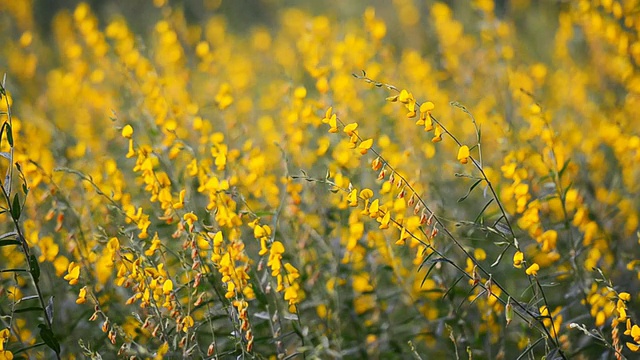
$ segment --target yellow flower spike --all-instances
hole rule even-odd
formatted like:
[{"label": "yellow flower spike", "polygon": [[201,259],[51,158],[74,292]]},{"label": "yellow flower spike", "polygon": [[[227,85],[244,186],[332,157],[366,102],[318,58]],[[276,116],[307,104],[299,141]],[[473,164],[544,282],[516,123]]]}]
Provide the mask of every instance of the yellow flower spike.
[{"label": "yellow flower spike", "polygon": [[407,92],[407,90],[403,89],[400,93],[397,100],[402,103],[407,103],[413,98],[412,94]]},{"label": "yellow flower spike", "polygon": [[188,224],[190,232],[192,230],[193,230],[194,223],[198,220],[198,218],[195,214],[191,213],[186,213],[185,215],[184,213],[183,220]]},{"label": "yellow flower spike", "polygon": [[163,283],[162,289],[164,295],[170,295],[173,290],[173,284],[172,280],[168,279]]},{"label": "yellow flower spike", "polygon": [[363,189],[362,189],[360,193],[360,198],[364,199],[362,200],[367,200],[373,197],[373,191],[367,188]]},{"label": "yellow flower spike", "polygon": [[86,286],[82,288],[81,288],[77,299],[76,302],[78,304],[82,304],[86,302],[86,297],[87,293]]},{"label": "yellow flower spike", "polygon": [[469,148],[469,147],[465,145],[460,147],[458,152],[457,159],[461,164],[467,164],[470,155]]},{"label": "yellow flower spike", "polygon": [[528,267],[525,271],[527,275],[533,276],[537,276],[537,272],[539,271],[540,267],[537,263],[533,263],[532,265]]},{"label": "yellow flower spike", "polygon": [[390,219],[390,215],[391,215],[390,211],[386,211],[385,215],[382,217],[380,222],[379,229],[388,229],[389,227]]},{"label": "yellow flower spike", "polygon": [[353,189],[349,194],[347,197],[348,205],[351,207],[355,207],[358,205],[357,190],[358,189]]},{"label": "yellow flower spike", "polygon": [[361,142],[358,147],[359,150],[362,155],[365,155],[372,146],[373,144],[373,139],[368,139]]},{"label": "yellow flower spike", "polygon": [[71,262],[68,267],[68,274],[64,276],[64,279],[68,281],[70,285],[74,285],[78,283],[78,281],[80,273],[80,265],[75,263],[76,262]]},{"label": "yellow flower spike", "polygon": [[442,135],[443,131],[440,125],[436,125],[435,128],[434,136],[431,141],[434,143],[440,142],[442,139]]},{"label": "yellow flower spike", "polygon": [[517,268],[522,268],[522,267],[524,260],[524,254],[520,251],[516,251],[516,252],[513,257],[513,266]]},{"label": "yellow flower spike", "polygon": [[408,236],[408,234],[405,227],[403,226],[402,226],[400,235],[399,239],[395,242],[395,245],[405,245],[406,241],[406,239]]},{"label": "yellow flower spike", "polygon": [[375,200],[371,202],[369,209],[369,216],[372,218],[374,218],[378,217],[379,207],[379,199],[375,199]]},{"label": "yellow flower spike", "polygon": [[433,121],[430,116],[427,116],[424,121],[424,130],[428,132],[434,130]]},{"label": "yellow flower spike", "polygon": [[430,101],[428,101],[420,105],[420,107],[419,110],[421,114],[426,114],[430,111],[431,111],[435,108],[434,104]]},{"label": "yellow flower spike", "polygon": [[332,107],[329,107],[326,112],[325,115],[325,116],[322,120],[323,123],[329,123],[329,120],[332,116]]},{"label": "yellow flower spike", "polygon": [[194,321],[192,317],[188,315],[182,320],[182,331],[186,333],[189,329],[190,328],[194,325]]},{"label": "yellow flower spike", "polygon": [[354,131],[357,129],[358,125],[358,123],[352,123],[348,124],[344,127],[343,132],[350,136],[354,135]]},{"label": "yellow flower spike", "polygon": [[633,352],[638,352],[640,350],[640,346],[639,345],[628,342],[626,342],[627,347]]},{"label": "yellow flower spike", "polygon": [[330,118],[328,122],[330,126],[329,133],[336,133],[338,132],[337,125],[337,118],[335,114],[333,114]]},{"label": "yellow flower spike", "polygon": [[174,209],[180,209],[184,208],[184,202],[186,191],[185,189],[182,189],[179,194],[179,198],[178,202],[177,202],[172,205]]},{"label": "yellow flower spike", "polygon": [[619,315],[618,317],[618,321],[622,322],[626,320],[627,319],[627,315],[626,310],[624,307],[618,307],[617,310]]},{"label": "yellow flower spike", "polygon": [[128,124],[124,126],[122,130],[122,136],[128,139],[131,139],[132,136],[134,131],[131,125]]}]

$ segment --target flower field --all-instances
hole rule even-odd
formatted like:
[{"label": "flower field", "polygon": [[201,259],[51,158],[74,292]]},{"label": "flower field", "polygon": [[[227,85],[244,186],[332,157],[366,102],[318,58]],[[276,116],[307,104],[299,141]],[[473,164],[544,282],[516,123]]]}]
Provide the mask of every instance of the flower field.
[{"label": "flower field", "polygon": [[51,7],[41,0],[0,1],[0,243],[0,359],[636,359],[640,343],[640,0],[513,1],[473,0],[315,1],[67,1]]}]

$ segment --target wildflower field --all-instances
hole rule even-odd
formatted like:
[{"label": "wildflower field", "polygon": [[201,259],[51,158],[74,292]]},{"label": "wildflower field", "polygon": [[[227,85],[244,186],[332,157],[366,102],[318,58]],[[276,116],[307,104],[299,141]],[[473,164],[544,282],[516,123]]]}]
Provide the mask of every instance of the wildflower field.
[{"label": "wildflower field", "polygon": [[313,1],[76,1],[4,0],[0,2],[0,270],[0,359],[638,359],[640,342],[640,0],[512,1],[473,0]]}]

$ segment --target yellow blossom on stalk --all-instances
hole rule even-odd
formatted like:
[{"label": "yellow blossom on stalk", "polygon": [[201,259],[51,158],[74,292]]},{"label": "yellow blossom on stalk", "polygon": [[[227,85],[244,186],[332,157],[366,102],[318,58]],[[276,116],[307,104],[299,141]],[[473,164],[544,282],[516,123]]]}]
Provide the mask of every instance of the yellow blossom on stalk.
[{"label": "yellow blossom on stalk", "polygon": [[163,293],[165,295],[170,295],[173,290],[173,284],[172,280],[168,279],[166,280],[165,280],[162,287]]},{"label": "yellow blossom on stalk", "polygon": [[181,330],[186,333],[190,328],[194,326],[195,323],[193,318],[189,315],[188,315],[182,319],[181,324]]},{"label": "yellow blossom on stalk", "polygon": [[1,330],[0,331],[0,359],[5,359],[10,360],[14,358],[13,354],[12,352],[5,349],[5,343],[8,342],[8,341],[11,336],[10,330],[6,328]]},{"label": "yellow blossom on stalk", "polygon": [[437,124],[435,127],[434,136],[431,141],[434,143],[440,142],[442,139],[443,130],[441,126]]},{"label": "yellow blossom on stalk", "polygon": [[122,133],[122,136],[128,139],[131,139],[132,136],[134,131],[132,126],[128,124],[124,126],[121,133]]},{"label": "yellow blossom on stalk", "polygon": [[635,324],[631,327],[631,320],[627,318],[626,327],[624,334],[632,337],[635,343],[627,342],[626,343],[627,347],[632,351],[637,353],[640,349],[640,328],[639,326]]},{"label": "yellow blossom on stalk", "polygon": [[354,133],[358,126],[358,124],[356,123],[352,123],[345,125],[345,127],[343,128],[343,132],[347,134],[348,136],[352,136]]},{"label": "yellow blossom on stalk", "polygon": [[64,276],[64,279],[68,281],[70,285],[74,285],[78,283],[78,281],[80,273],[80,265],[75,263],[76,262],[71,262],[68,267],[68,274]]},{"label": "yellow blossom on stalk", "polygon": [[358,146],[358,148],[361,154],[364,155],[365,155],[372,146],[373,144],[373,139],[366,139],[368,140],[363,140]]},{"label": "yellow blossom on stalk", "polygon": [[335,114],[334,114],[328,119],[328,123],[330,127],[329,132],[330,133],[336,133],[338,132],[337,125],[337,118]]},{"label": "yellow blossom on stalk", "polygon": [[522,268],[523,263],[524,259],[524,254],[520,251],[516,251],[516,252],[513,257],[513,263],[514,267],[518,268]]},{"label": "yellow blossom on stalk", "polygon": [[532,265],[528,267],[525,271],[527,275],[533,276],[537,276],[537,272],[539,271],[540,267],[537,263],[533,263]]},{"label": "yellow blossom on stalk", "polygon": [[465,145],[460,147],[458,152],[457,159],[460,163],[465,164],[467,164],[470,155],[469,148],[469,147]]},{"label": "yellow blossom on stalk", "polygon": [[358,204],[357,189],[352,189],[348,195],[347,197],[348,205],[351,207],[356,207]]},{"label": "yellow blossom on stalk", "polygon": [[198,219],[198,218],[195,214],[191,213],[186,213],[185,215],[184,213],[183,219],[187,224],[189,228],[189,231],[192,231],[194,226],[194,224]]},{"label": "yellow blossom on stalk", "polygon": [[86,298],[87,292],[86,286],[80,289],[78,297],[76,300],[77,305],[78,304],[82,304],[86,302]]}]

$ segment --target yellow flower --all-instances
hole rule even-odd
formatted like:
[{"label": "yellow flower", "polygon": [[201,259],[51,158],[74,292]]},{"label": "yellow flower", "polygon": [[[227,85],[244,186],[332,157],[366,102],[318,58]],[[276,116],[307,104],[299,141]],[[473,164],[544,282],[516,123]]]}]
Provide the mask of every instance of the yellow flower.
[{"label": "yellow flower", "polygon": [[9,339],[11,334],[10,333],[9,329],[2,329],[4,330],[0,330],[0,351],[5,351],[4,345]]},{"label": "yellow flower", "polygon": [[354,133],[358,126],[358,124],[356,123],[352,123],[345,125],[345,127],[343,128],[343,132],[347,134],[348,136],[352,136]]},{"label": "yellow flower", "polygon": [[527,275],[537,276],[537,273],[540,268],[538,264],[537,263],[533,263],[532,265],[527,268],[525,272],[526,272]]},{"label": "yellow flower", "polygon": [[460,163],[465,164],[467,164],[470,155],[469,148],[469,147],[465,145],[460,147],[458,152],[457,159]]},{"label": "yellow flower", "polygon": [[122,132],[122,136],[128,139],[131,139],[132,136],[134,131],[131,125],[127,124],[127,125],[123,127]]},{"label": "yellow flower", "polygon": [[524,260],[524,254],[520,251],[518,251],[514,254],[513,259],[513,263],[514,267],[519,268],[521,268]]},{"label": "yellow flower", "polygon": [[86,286],[82,288],[81,288],[77,299],[76,302],[78,304],[82,304],[86,302],[86,295],[87,293]]},{"label": "yellow flower", "polygon": [[192,232],[194,224],[198,219],[198,218],[195,214],[191,213],[187,213],[183,216],[183,220],[188,224],[190,232],[191,230]]},{"label": "yellow flower", "polygon": [[358,147],[359,150],[362,155],[365,155],[370,148],[372,147],[373,143],[373,139],[369,139],[362,141]]},{"label": "yellow flower", "polygon": [[194,325],[194,321],[192,317],[188,315],[182,320],[182,331],[186,333],[189,329],[190,328]]},{"label": "yellow flower", "polygon": [[71,262],[68,267],[68,274],[64,276],[64,279],[68,281],[70,285],[74,285],[78,283],[78,279],[80,274],[80,265],[75,263],[76,262]]},{"label": "yellow flower", "polygon": [[163,287],[162,287],[164,296],[165,295],[169,295],[173,290],[173,284],[172,280],[168,279],[163,283]]}]

